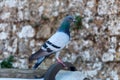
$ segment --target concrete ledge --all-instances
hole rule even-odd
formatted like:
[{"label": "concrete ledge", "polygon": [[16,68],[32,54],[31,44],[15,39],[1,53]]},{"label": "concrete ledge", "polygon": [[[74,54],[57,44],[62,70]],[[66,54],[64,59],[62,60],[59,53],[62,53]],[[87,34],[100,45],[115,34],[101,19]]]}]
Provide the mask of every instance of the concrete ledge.
[{"label": "concrete ledge", "polygon": [[45,80],[43,79],[27,79],[15,78],[0,78],[0,80]]},{"label": "concrete ledge", "polygon": [[0,77],[5,78],[31,78],[32,79],[36,76],[34,75],[41,76],[45,73],[46,70],[38,69],[39,70],[25,69],[0,69]]}]

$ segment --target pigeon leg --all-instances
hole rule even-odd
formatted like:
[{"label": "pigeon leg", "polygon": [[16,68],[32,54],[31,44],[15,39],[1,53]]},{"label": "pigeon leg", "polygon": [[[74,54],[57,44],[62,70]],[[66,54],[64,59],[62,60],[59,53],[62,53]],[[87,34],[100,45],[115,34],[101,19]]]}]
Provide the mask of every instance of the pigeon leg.
[{"label": "pigeon leg", "polygon": [[61,64],[65,67],[67,67],[64,63],[59,57],[60,52],[57,52],[55,56],[57,60],[57,62]]},{"label": "pigeon leg", "polygon": [[61,64],[65,67],[66,67],[66,66],[63,61],[59,58],[57,58],[57,62]]}]

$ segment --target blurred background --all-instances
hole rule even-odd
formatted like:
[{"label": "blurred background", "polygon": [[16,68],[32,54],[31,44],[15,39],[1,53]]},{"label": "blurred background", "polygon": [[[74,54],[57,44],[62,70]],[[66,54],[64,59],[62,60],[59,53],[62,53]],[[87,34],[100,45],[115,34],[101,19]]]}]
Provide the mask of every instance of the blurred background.
[{"label": "blurred background", "polygon": [[[65,61],[73,63],[77,68],[79,71],[83,71],[85,73],[93,80],[101,79],[102,80],[119,80],[120,78],[120,67],[119,69],[120,63],[120,1],[118,0],[1,0],[0,3],[0,61],[1,69],[6,68],[28,69],[32,69],[31,68],[34,63],[29,63],[28,61],[28,57],[33,53],[37,51],[40,47],[51,35],[55,33],[56,29],[58,28],[60,24],[62,19],[68,14],[76,16],[76,19],[80,21],[71,29],[71,41],[67,47],[62,50],[60,55],[62,60]],[[55,59],[53,54],[53,56],[51,56],[42,63],[39,67],[41,69],[47,69],[51,64],[55,63]]]}]

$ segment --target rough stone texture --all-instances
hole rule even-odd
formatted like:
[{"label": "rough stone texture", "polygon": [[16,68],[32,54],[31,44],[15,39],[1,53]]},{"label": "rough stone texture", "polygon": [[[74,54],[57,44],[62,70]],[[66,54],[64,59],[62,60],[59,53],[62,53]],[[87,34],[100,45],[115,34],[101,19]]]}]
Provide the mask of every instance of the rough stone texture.
[{"label": "rough stone texture", "polygon": [[27,25],[28,26],[24,26],[21,31],[22,32],[18,32],[19,39],[20,38],[31,38],[32,37],[33,38],[35,34],[35,32],[33,28],[31,26]]},{"label": "rough stone texture", "polygon": [[[99,79],[104,80],[104,79],[111,80],[111,77],[115,76],[119,76],[120,75],[118,69],[119,69],[119,65],[118,64],[120,60],[120,1],[118,0],[4,0],[0,1],[0,58],[1,60],[7,57],[11,54],[15,56],[16,60],[15,65],[16,63],[15,67],[20,68],[28,68],[28,61],[26,60],[30,54],[31,54],[38,50],[44,41],[50,37],[55,32],[64,16],[69,13],[69,14],[74,15],[79,15],[83,17],[82,23],[84,27],[82,29],[78,30],[72,30],[71,33],[71,41],[69,45],[65,49],[61,51],[61,57],[64,61],[68,61],[71,62],[76,65],[76,67],[80,70],[86,70],[87,72],[88,68],[91,72],[95,72],[96,68],[91,68],[91,66],[97,65],[99,68],[101,63],[102,64],[108,62],[111,64],[108,66],[102,66],[102,70],[97,70],[96,75],[95,73],[94,78],[98,78],[99,75]],[[55,61],[54,56],[51,56],[48,60],[50,62],[48,63],[47,64],[47,59],[40,67],[41,68],[45,67],[46,68],[50,65],[49,63],[54,63]],[[116,66],[114,70],[113,67],[108,67],[111,66]],[[118,80],[120,79],[114,78],[112,79],[114,80]],[[96,62],[99,62],[100,64],[96,64]]]}]

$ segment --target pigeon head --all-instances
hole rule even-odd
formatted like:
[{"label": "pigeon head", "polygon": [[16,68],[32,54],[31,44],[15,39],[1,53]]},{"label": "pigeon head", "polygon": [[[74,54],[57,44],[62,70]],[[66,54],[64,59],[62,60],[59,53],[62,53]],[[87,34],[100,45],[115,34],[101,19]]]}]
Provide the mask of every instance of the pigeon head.
[{"label": "pigeon head", "polygon": [[64,22],[68,22],[70,24],[73,22],[75,22],[75,18],[73,16],[69,15],[65,17],[63,21]]},{"label": "pigeon head", "polygon": [[69,35],[70,35],[70,31],[69,31],[71,24],[72,23],[76,20],[75,19],[73,16],[69,15],[65,17],[62,22],[58,30],[58,31],[66,33]]}]

